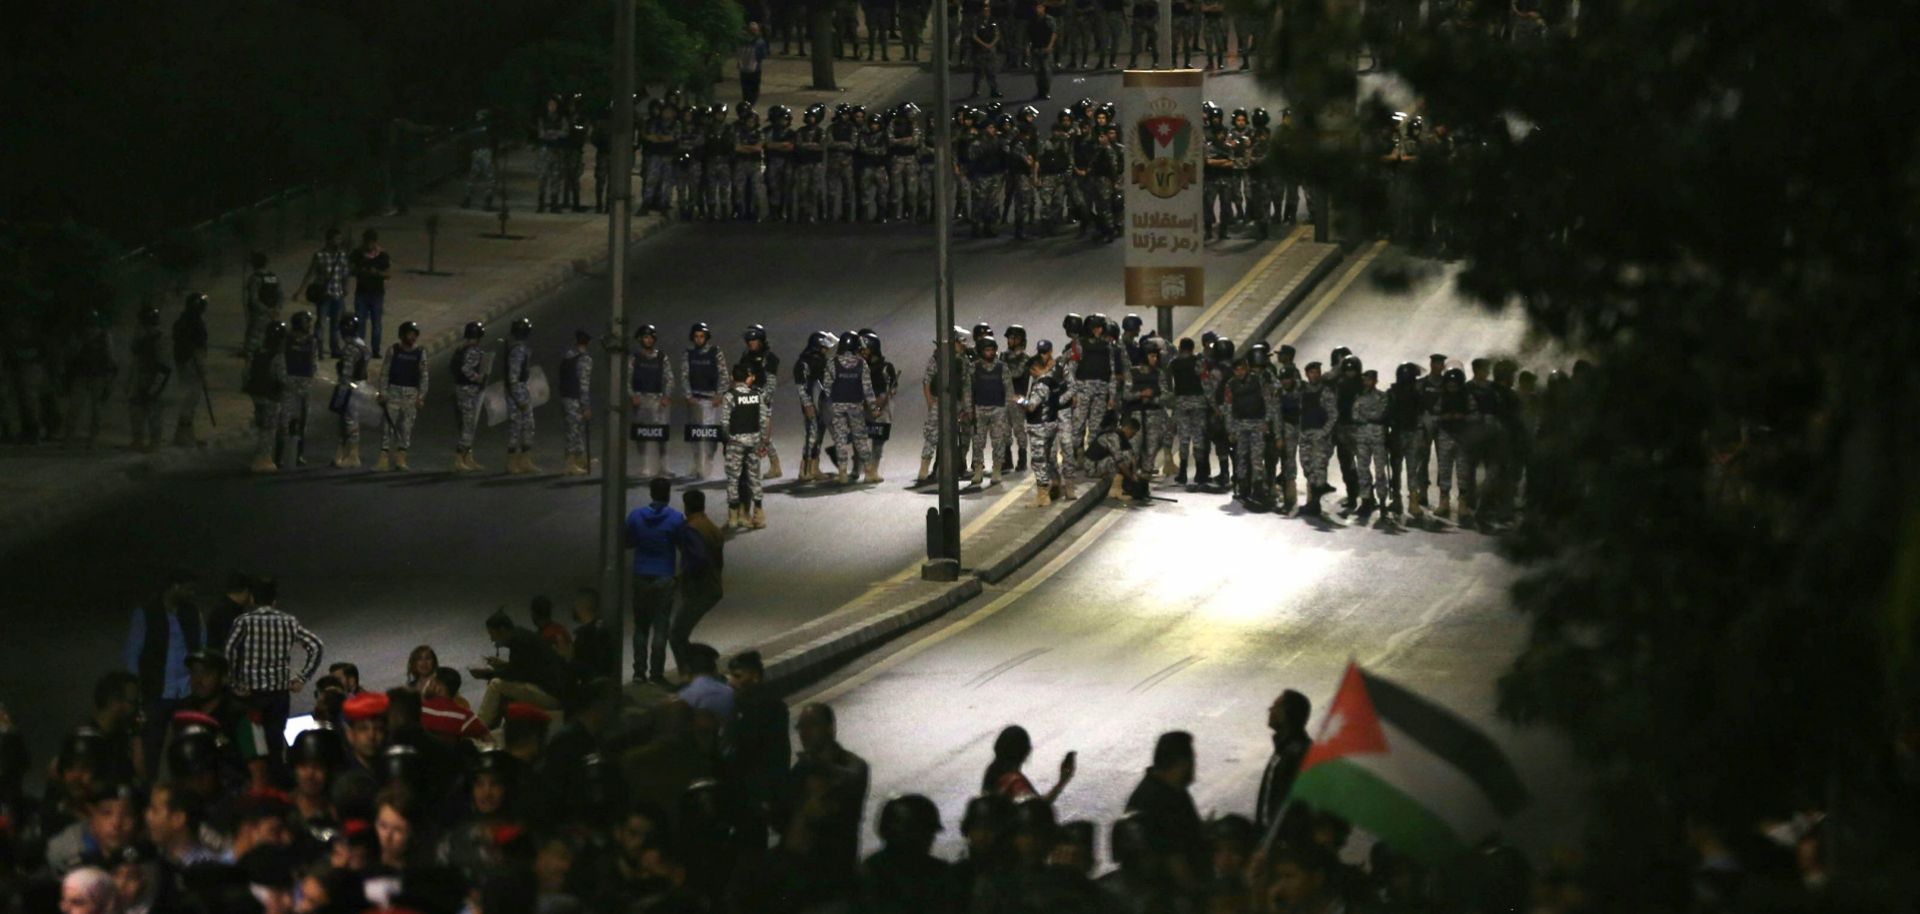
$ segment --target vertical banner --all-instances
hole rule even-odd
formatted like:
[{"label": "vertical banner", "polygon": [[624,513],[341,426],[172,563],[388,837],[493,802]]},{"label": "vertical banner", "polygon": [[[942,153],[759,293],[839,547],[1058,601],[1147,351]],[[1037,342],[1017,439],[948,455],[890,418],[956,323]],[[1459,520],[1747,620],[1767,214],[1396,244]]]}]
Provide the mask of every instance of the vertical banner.
[{"label": "vertical banner", "polygon": [[1124,201],[1126,226],[1125,303],[1128,309],[1205,305],[1203,198],[1202,174],[1205,143],[1202,126],[1204,71],[1188,70],[1128,70],[1124,72],[1120,130],[1126,158]]}]

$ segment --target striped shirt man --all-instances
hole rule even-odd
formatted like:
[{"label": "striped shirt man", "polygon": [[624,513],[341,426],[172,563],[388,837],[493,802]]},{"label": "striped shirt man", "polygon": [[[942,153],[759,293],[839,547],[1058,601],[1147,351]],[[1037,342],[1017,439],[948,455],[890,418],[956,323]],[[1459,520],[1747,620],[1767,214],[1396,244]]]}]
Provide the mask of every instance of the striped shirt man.
[{"label": "striped shirt man", "polygon": [[292,652],[296,641],[306,651],[306,661],[297,678],[304,683],[312,680],[321,666],[324,643],[292,616],[267,604],[250,610],[237,618],[226,644],[226,653],[232,665],[234,685],[249,691],[262,692],[287,691],[294,676],[292,669]]},{"label": "striped shirt man", "polygon": [[332,247],[326,247],[315,252],[308,273],[317,280],[324,282],[329,298],[345,299],[347,282],[350,276],[350,266],[347,251]]}]

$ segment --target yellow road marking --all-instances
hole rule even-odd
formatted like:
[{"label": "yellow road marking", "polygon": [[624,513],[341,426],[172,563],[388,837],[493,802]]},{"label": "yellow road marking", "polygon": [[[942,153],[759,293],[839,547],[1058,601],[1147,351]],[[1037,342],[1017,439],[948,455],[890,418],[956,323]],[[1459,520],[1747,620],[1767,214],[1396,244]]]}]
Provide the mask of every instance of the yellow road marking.
[{"label": "yellow road marking", "polygon": [[1387,240],[1379,240],[1350,267],[1337,283],[1322,293],[1307,313],[1289,329],[1281,339],[1281,343],[1289,345],[1296,343],[1307,328],[1317,320],[1351,285],[1377,257],[1387,245]]},{"label": "yellow road marking", "polygon": [[1245,272],[1239,280],[1220,296],[1184,331],[1168,342],[1170,346],[1183,336],[1194,336],[1203,331],[1208,323],[1214,320],[1230,301],[1238,295],[1260,275],[1277,258],[1301,239],[1311,229],[1307,226],[1298,226],[1293,233],[1283,240]]},{"label": "yellow road marking", "polygon": [[797,705],[807,702],[829,702],[953,636],[983,621],[1034,590],[1065,568],[1125,515],[1125,511],[1112,511],[1095,524],[1086,534],[1032,575],[976,611],[946,628],[909,643],[896,653],[825,689],[792,699],[792,704]]}]

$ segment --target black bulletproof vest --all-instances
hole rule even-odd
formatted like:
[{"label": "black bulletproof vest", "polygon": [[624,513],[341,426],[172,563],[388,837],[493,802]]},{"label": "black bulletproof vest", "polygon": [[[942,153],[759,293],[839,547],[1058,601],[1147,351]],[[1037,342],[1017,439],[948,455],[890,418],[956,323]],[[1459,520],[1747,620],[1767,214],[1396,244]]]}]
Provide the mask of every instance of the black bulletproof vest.
[{"label": "black bulletproof vest", "polygon": [[664,394],[664,377],[665,359],[663,353],[655,352],[651,355],[641,354],[634,359],[631,375],[631,389],[636,392],[650,394]]},{"label": "black bulletproof vest", "polygon": [[765,394],[757,388],[749,389],[744,393],[739,387],[734,389],[734,403],[728,417],[729,433],[734,435],[755,434],[761,432],[761,411]]}]

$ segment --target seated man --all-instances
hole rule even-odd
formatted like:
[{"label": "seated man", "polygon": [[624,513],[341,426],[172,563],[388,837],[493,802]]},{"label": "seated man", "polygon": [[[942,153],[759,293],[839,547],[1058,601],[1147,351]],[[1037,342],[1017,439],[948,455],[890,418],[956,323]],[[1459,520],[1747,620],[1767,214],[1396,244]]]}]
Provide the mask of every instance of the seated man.
[{"label": "seated man", "polygon": [[569,678],[565,663],[546,640],[534,631],[517,627],[504,611],[496,611],[486,622],[487,634],[494,645],[507,649],[506,659],[495,656],[486,658],[487,668],[473,670],[475,677],[489,679],[478,713],[481,723],[491,729],[500,726],[505,705],[509,702],[522,702],[551,710],[561,708]]},{"label": "seated man", "polygon": [[1140,433],[1140,424],[1137,418],[1130,417],[1116,421],[1111,412],[1085,453],[1093,468],[1092,474],[1095,478],[1108,477],[1108,497],[1120,497],[1130,494],[1137,500],[1147,500],[1146,476],[1136,462],[1134,440]]}]

